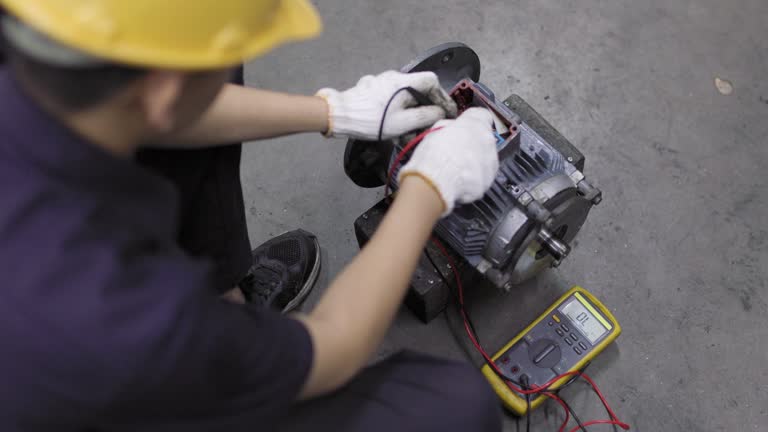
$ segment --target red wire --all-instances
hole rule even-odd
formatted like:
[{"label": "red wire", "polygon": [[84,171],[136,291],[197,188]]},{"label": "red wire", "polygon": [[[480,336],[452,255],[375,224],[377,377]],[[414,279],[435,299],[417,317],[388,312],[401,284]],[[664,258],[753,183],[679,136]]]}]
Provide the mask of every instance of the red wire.
[{"label": "red wire", "polygon": [[606,400],[604,396],[592,379],[585,373],[581,373],[582,378],[588,381],[604,405],[610,416],[612,421],[618,422],[619,426],[626,430],[627,430],[631,427],[628,424],[620,422],[618,418],[609,405]]},{"label": "red wire", "polygon": [[442,129],[444,127],[436,127],[424,131],[419,134],[408,142],[404,148],[400,151],[393,162],[387,177],[384,194],[385,197],[389,195],[389,188],[394,171],[398,168],[400,163],[406,154],[422,141],[425,136],[429,134],[438,130]]},{"label": "red wire", "polygon": [[[630,426],[627,424],[617,420],[593,420],[582,424],[585,427],[598,424],[608,424],[621,426],[620,427],[625,430],[629,430]],[[575,432],[579,430],[582,426],[577,426],[572,429],[568,432]]]},{"label": "red wire", "polygon": [[570,412],[567,406],[563,400],[553,393],[547,392],[541,392],[546,396],[556,401],[564,409],[565,415],[565,419],[559,428],[558,432],[564,432],[565,429],[569,421],[570,417]]}]

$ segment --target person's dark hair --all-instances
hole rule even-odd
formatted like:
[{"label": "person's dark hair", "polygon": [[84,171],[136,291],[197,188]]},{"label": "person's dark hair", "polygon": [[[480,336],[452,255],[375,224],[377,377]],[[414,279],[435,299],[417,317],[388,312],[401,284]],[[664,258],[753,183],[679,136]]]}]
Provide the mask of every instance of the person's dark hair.
[{"label": "person's dark hair", "polygon": [[3,39],[0,51],[8,66],[23,76],[24,80],[30,85],[34,86],[52,102],[62,109],[70,111],[78,111],[90,108],[103,102],[115,93],[141,77],[146,71],[139,68],[109,64],[90,67],[74,68],[51,65],[33,58],[17,49],[10,43]]}]

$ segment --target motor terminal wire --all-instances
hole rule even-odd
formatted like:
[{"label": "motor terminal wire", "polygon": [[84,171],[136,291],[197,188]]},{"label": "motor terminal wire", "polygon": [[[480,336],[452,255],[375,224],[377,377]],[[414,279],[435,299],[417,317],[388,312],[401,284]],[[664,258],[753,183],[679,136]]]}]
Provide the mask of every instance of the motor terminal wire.
[{"label": "motor terminal wire", "polygon": [[500,135],[510,134],[510,129],[505,124],[499,116],[491,109],[487,110],[490,112],[493,118],[494,124],[494,130]]},{"label": "motor terminal wire", "polygon": [[500,147],[505,141],[505,140],[499,132],[494,130],[494,134],[497,140],[497,147]]}]

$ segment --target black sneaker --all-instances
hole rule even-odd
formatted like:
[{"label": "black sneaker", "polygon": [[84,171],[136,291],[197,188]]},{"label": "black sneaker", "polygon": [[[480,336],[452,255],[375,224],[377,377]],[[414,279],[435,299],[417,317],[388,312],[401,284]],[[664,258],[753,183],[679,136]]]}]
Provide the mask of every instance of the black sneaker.
[{"label": "black sneaker", "polygon": [[295,230],[269,240],[252,251],[253,264],[247,275],[239,284],[248,302],[282,311],[284,313],[295,309],[312,289],[318,277],[321,263],[319,245],[315,236],[303,230]]}]

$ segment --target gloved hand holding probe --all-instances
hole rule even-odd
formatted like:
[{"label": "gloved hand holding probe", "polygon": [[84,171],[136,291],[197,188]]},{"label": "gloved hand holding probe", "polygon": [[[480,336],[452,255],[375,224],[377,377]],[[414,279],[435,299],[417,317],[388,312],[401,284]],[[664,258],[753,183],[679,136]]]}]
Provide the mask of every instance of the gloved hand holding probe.
[{"label": "gloved hand holding probe", "polygon": [[[341,92],[328,88],[322,89],[316,93],[327,101],[329,110],[329,122],[327,136],[347,136],[361,139],[376,140],[383,120],[382,138],[387,139],[402,135],[413,130],[427,127],[446,117],[455,117],[457,109],[455,104],[441,87],[437,77],[433,72],[423,72],[407,74],[394,71],[388,71],[375,76],[370,75],[362,77],[354,88]],[[409,87],[424,95],[432,104],[418,107],[418,102],[409,91],[401,90]]]}]

